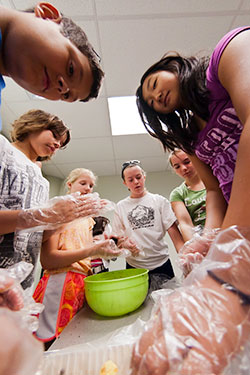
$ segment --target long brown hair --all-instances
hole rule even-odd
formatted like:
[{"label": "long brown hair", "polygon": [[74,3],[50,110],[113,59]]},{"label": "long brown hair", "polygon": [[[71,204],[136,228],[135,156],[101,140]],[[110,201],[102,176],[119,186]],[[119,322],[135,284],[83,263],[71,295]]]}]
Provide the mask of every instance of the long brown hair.
[{"label": "long brown hair", "polygon": [[[206,72],[209,60],[206,56],[202,58],[194,57],[184,58],[177,54],[168,54],[150,67],[142,76],[139,87],[136,92],[138,110],[143,123],[150,135],[160,140],[163,145],[164,149],[172,150],[179,148],[190,154],[193,153],[193,144],[197,137],[199,129],[194,119],[193,114],[197,115],[207,122],[209,116],[208,105],[209,92],[206,87]],[[181,103],[185,103],[182,108],[168,114],[162,114],[155,111],[144,101],[142,93],[142,87],[145,80],[150,74],[161,70],[169,71],[177,75],[180,87]]]}]

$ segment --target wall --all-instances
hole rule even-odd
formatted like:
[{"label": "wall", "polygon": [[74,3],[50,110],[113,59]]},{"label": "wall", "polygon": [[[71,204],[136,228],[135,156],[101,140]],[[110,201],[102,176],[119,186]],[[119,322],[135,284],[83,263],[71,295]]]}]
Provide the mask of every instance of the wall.
[{"label": "wall", "polygon": [[64,193],[62,190],[64,183],[62,179],[56,177],[50,176],[44,174],[44,177],[49,181],[50,185],[50,198],[60,195],[63,195]]}]

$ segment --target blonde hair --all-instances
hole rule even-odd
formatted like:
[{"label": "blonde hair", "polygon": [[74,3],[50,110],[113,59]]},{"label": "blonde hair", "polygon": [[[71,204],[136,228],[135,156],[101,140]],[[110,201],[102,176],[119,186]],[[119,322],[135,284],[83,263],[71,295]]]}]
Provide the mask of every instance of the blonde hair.
[{"label": "blonde hair", "polygon": [[[94,185],[95,185],[97,181],[97,177],[91,170],[84,168],[77,168],[73,170],[72,170],[66,179],[65,183],[67,188],[68,188],[68,183],[74,183],[80,176],[84,174],[89,176],[93,179]],[[68,189],[67,193],[70,193],[70,189]]]},{"label": "blonde hair", "polygon": [[[66,134],[66,138],[64,142],[60,148],[65,147],[70,140],[70,132],[64,122],[54,115],[42,110],[34,109],[25,113],[15,120],[12,126],[11,137],[13,142],[23,142],[31,133],[40,132],[44,130],[50,130],[53,134],[56,139]],[[43,157],[39,160],[49,160],[51,157]]]}]

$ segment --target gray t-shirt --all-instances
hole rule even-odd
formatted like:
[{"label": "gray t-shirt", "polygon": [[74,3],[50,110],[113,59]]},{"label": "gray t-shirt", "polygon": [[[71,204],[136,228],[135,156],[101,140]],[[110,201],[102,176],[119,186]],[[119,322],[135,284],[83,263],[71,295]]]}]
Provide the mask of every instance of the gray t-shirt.
[{"label": "gray t-shirt", "polygon": [[[41,169],[20,151],[11,145],[7,139],[0,135],[0,148],[1,152],[0,173],[0,210],[11,210],[26,209],[42,205],[48,200],[49,194],[49,182],[42,176]],[[39,231],[35,232],[16,231],[16,232],[0,235],[0,268],[7,268],[21,261],[24,261],[36,265],[38,258],[41,245],[43,232]],[[34,275],[32,270],[30,275],[26,278],[22,284],[24,289],[32,286]]]}]

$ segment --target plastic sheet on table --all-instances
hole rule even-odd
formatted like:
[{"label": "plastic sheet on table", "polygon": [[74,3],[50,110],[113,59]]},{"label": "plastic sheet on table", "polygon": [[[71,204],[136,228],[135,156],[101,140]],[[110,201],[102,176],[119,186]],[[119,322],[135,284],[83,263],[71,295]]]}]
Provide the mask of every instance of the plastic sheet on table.
[{"label": "plastic sheet on table", "polygon": [[71,346],[63,349],[45,352],[43,367],[36,375],[99,375],[101,367],[106,361],[111,360],[118,366],[119,371],[118,375],[129,375],[130,369],[130,364],[133,346],[135,341],[137,340],[143,329],[145,322],[138,318],[134,323],[114,331],[100,339],[88,343]]}]

